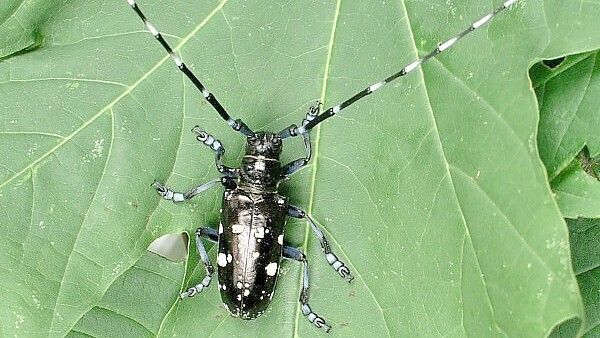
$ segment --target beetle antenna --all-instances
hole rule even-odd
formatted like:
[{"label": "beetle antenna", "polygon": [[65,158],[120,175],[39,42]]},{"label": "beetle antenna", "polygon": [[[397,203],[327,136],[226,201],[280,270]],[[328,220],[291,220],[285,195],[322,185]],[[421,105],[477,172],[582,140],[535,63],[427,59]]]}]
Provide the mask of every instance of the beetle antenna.
[{"label": "beetle antenna", "polygon": [[174,51],[154,25],[150,23],[137,4],[134,0],[127,0],[128,3],[141,19],[150,33],[157,39],[173,60],[181,72],[185,74],[195,86],[202,94],[204,98],[231,127],[236,131],[240,132],[246,136],[251,136],[255,134],[241,119],[232,119],[225,109],[212,93],[209,92],[195,75]]},{"label": "beetle antenna", "polygon": [[466,29],[457,35],[446,41],[440,44],[432,51],[421,58],[404,67],[399,71],[383,80],[373,84],[346,100],[337,105],[330,108],[323,112],[307,123],[293,129],[290,136],[301,135],[308,132],[317,125],[327,119],[333,116],[362,98],[371,94],[380,89],[387,84],[401,77],[406,75],[436,56],[448,49],[465,36],[486,24],[495,16],[511,6],[519,0],[506,0],[502,5],[473,23]]}]

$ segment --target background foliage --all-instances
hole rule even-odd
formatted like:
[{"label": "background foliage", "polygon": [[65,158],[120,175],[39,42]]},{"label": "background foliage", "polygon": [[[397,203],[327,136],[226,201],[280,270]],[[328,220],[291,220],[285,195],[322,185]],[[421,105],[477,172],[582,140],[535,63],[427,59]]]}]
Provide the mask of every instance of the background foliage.
[{"label": "background foliage", "polygon": [[[305,224],[290,221],[286,236],[291,244],[306,248],[311,265],[311,305],[334,325],[333,336],[406,336],[410,335],[491,336],[545,336],[563,322],[556,335],[597,334],[599,322],[598,158],[600,154],[597,53],[573,55],[553,70],[536,62],[600,48],[599,1],[520,0],[514,8],[421,70],[361,102],[313,132],[315,160],[284,186],[293,203],[306,207],[325,228],[334,248],[358,277],[348,286],[328,268]],[[188,129],[199,123],[225,142],[227,163],[237,163],[244,139],[231,133],[180,74],[125,2],[116,0],[7,0],[0,3],[0,158],[0,229],[4,235],[0,245],[0,284],[3,300],[0,309],[0,334],[8,336],[265,336],[317,335],[299,312],[298,301],[301,269],[296,263],[285,263],[273,304],[265,315],[252,323],[233,319],[222,309],[216,287],[189,302],[176,302],[178,291],[196,281],[202,273],[194,253],[184,264],[167,261],[144,250],[156,237],[218,222],[220,191],[214,191],[181,206],[161,201],[149,185],[155,177],[181,189],[215,177],[211,153],[197,144]],[[140,6],[229,110],[257,129],[279,129],[300,120],[315,99],[329,107],[374,81],[389,75],[501,3],[471,0],[439,1],[405,0],[378,2],[340,1],[189,1],[143,0]],[[283,154],[286,161],[302,154],[297,141]]]}]

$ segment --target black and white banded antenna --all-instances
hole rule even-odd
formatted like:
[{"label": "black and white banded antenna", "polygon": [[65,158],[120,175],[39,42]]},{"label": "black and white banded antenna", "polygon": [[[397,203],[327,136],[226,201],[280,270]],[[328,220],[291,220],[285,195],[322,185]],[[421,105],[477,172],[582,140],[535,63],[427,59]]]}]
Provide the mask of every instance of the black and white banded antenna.
[{"label": "black and white banded antenna", "polygon": [[490,21],[494,16],[508,8],[519,0],[506,0],[503,4],[492,12],[482,17],[473,23],[466,29],[457,35],[440,44],[432,51],[421,58],[404,67],[398,72],[381,81],[377,82],[373,84],[346,100],[337,105],[327,109],[324,112],[309,120],[305,120],[300,127],[293,125],[281,131],[279,134],[282,138],[293,136],[304,135],[317,125],[327,119],[333,116],[362,98],[371,94],[382,88],[387,84],[399,78],[408,74],[431,59],[448,49],[465,36],[481,27]]},{"label": "black and white banded antenna", "polygon": [[142,20],[148,30],[160,43],[170,56],[177,66],[192,82],[195,86],[202,94],[207,102],[210,103],[220,116],[236,131],[238,131],[247,136],[251,136],[255,134],[241,119],[233,119],[213,94],[209,92],[195,75],[185,64],[177,54],[173,50],[154,25],[150,22],[148,20],[134,0],[127,0],[127,2]]}]

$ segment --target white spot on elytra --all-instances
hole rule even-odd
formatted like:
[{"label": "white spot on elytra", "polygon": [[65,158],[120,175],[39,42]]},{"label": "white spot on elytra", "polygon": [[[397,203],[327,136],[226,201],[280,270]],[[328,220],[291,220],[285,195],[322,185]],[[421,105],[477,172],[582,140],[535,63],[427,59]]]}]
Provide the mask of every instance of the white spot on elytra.
[{"label": "white spot on elytra", "polygon": [[268,264],[265,269],[267,273],[267,275],[272,276],[274,276],[277,272],[278,264],[274,262],[272,262]]},{"label": "white spot on elytra", "polygon": [[232,227],[232,232],[236,234],[242,233],[243,229],[243,226],[240,224],[233,224]]},{"label": "white spot on elytra", "polygon": [[223,233],[223,228],[222,224],[219,224],[218,232],[219,234]]},{"label": "white spot on elytra", "polygon": [[227,265],[227,261],[226,256],[224,253],[219,253],[218,256],[218,260],[217,258],[218,264],[219,266],[224,267]]},{"label": "white spot on elytra", "polygon": [[264,227],[257,227],[254,234],[255,238],[264,238]]},{"label": "white spot on elytra", "polygon": [[250,294],[250,290],[249,289],[245,289],[244,292],[244,296],[248,296]]},{"label": "white spot on elytra", "polygon": [[243,287],[243,286],[242,282],[240,282],[238,281],[236,285],[237,288],[240,289]]},{"label": "white spot on elytra", "polygon": [[278,236],[278,243],[281,245],[283,245],[283,239],[284,235],[282,234]]},{"label": "white spot on elytra", "polygon": [[229,264],[232,260],[232,255],[231,254],[227,254],[227,262],[229,262]]},{"label": "white spot on elytra", "polygon": [[260,255],[259,252],[254,252],[252,255],[254,259],[257,259],[259,256]]}]

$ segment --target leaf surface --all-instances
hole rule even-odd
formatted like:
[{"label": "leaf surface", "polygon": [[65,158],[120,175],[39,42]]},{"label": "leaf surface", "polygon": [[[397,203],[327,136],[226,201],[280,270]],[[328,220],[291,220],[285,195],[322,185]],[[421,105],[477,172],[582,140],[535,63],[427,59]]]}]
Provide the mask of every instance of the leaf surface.
[{"label": "leaf surface", "polygon": [[554,178],[572,162],[585,145],[588,149],[591,157],[600,156],[600,136],[597,131],[600,130],[600,112],[598,94],[600,90],[600,53],[595,52],[570,56],[559,66],[554,69],[549,69],[541,64],[537,65],[531,70],[532,77],[540,105],[540,125],[538,137],[541,158],[548,168],[550,179]]},{"label": "leaf surface", "polygon": [[[283,187],[293,203],[309,210],[324,227],[334,250],[347,262],[358,278],[347,286],[327,265],[305,223],[288,222],[288,242],[306,249],[311,267],[311,306],[334,325],[334,335],[355,336],[443,335],[462,336],[545,335],[567,318],[583,318],[583,309],[569,258],[567,232],[550,192],[536,146],[537,109],[527,75],[528,66],[538,59],[600,46],[597,1],[524,1],[423,69],[348,109],[313,132],[314,161]],[[211,152],[197,144],[188,129],[199,123],[225,143],[228,164],[239,163],[244,139],[232,133],[181,75],[123,0],[83,1],[66,2],[43,26],[44,48],[0,62],[0,100],[3,104],[0,155],[7,160],[0,167],[0,216],[7,239],[0,244],[1,285],[6,299],[0,313],[4,335],[62,336],[94,328],[102,332],[97,307],[122,301],[128,287],[117,284],[127,278],[150,242],[161,235],[218,223],[219,191],[210,192],[184,205],[161,202],[149,185],[156,177],[181,190],[216,177]],[[148,0],[139,5],[230,112],[256,129],[278,130],[301,119],[311,103],[318,99],[331,106],[409,63],[499,4],[476,1],[310,2],[172,2]],[[264,316],[251,323],[230,318],[222,307],[215,287],[192,301],[176,303],[176,287],[161,288],[166,279],[136,278],[160,311],[174,307],[163,317],[134,318],[152,335],[216,336],[312,335],[316,333],[299,311],[300,266],[285,262],[273,304]],[[202,269],[191,259],[185,277],[166,274],[172,267],[158,265],[159,273],[188,286],[199,281]],[[125,315],[132,318],[152,309],[145,300]],[[303,154],[297,141],[282,156],[288,161]],[[120,316],[109,321],[115,327],[129,328]]]},{"label": "leaf surface", "polygon": [[577,220],[568,220],[572,251],[573,263],[581,291],[587,315],[587,324],[585,331],[584,337],[597,337],[600,332],[600,293],[597,291],[600,290],[600,219],[589,219],[581,218]]},{"label": "leaf surface", "polygon": [[42,44],[43,38],[41,31],[43,25],[48,18],[60,5],[65,3],[67,0],[3,0],[0,4],[0,60],[13,54],[38,47]]},{"label": "leaf surface", "polygon": [[[552,69],[541,63],[533,67],[530,73],[540,104],[540,130],[538,136],[540,152],[550,176],[554,176],[551,183],[557,202],[568,225],[573,264],[586,311],[587,321],[583,337],[598,337],[600,321],[600,297],[598,296],[600,271],[600,186],[598,164],[598,158],[593,157],[598,151],[598,139],[597,130],[600,113],[597,96],[600,92],[598,84],[598,52],[567,56],[558,66]],[[573,327],[556,331],[556,336],[569,337],[575,334]]]}]

